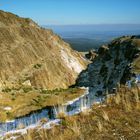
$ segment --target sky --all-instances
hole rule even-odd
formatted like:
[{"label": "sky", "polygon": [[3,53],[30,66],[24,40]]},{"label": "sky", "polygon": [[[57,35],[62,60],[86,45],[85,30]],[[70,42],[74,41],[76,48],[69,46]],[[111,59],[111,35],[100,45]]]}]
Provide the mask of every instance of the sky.
[{"label": "sky", "polygon": [[0,9],[2,10],[11,12],[23,17],[27,17],[31,18],[41,25],[66,25],[97,24],[140,24],[140,0],[0,0]]}]

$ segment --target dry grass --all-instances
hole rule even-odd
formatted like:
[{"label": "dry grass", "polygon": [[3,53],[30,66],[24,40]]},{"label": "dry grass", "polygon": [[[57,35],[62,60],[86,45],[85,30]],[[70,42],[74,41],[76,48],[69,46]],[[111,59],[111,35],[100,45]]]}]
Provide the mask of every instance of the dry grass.
[{"label": "dry grass", "polygon": [[133,71],[137,73],[140,73],[140,57],[138,57],[138,58],[134,60],[133,67]]},{"label": "dry grass", "polygon": [[31,130],[27,130],[29,131],[27,135],[21,136],[17,139],[20,140],[140,140],[140,101],[139,103],[140,95],[140,91],[138,88],[134,88],[130,90],[124,87],[123,87],[118,91],[117,96],[113,96],[109,98],[107,104],[106,102],[106,106],[102,105],[95,105],[90,112],[86,114],[84,113],[80,113],[79,115],[71,116],[65,116],[61,117],[62,121],[61,125],[53,127],[51,130],[47,130],[43,129],[38,131],[37,129]]},{"label": "dry grass", "polygon": [[[58,91],[50,92],[45,92],[41,93],[37,91],[31,91],[27,93],[1,93],[0,104],[0,121],[4,121],[8,119],[14,119],[12,118],[23,116],[29,114],[30,112],[38,110],[43,108],[47,106],[52,106],[56,105],[61,104],[74,99],[78,97],[84,93],[86,91],[82,89],[69,89],[67,90]],[[12,109],[8,111],[4,110],[5,107],[11,107]]]},{"label": "dry grass", "polygon": [[102,113],[103,118],[105,121],[109,121],[109,117],[106,111],[103,110],[103,115]]}]

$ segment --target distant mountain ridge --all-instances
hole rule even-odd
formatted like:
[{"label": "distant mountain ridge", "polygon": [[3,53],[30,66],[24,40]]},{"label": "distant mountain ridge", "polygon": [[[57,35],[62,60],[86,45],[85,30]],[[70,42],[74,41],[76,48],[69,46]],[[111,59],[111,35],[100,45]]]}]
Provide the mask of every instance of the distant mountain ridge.
[{"label": "distant mountain ridge", "polygon": [[35,22],[28,18],[21,18],[18,16],[8,12],[0,11],[0,89],[7,88],[15,88],[15,86],[23,85],[23,84],[31,86],[38,88],[52,89],[61,88],[66,88],[71,85],[74,84],[78,74],[86,67],[86,62],[81,55],[77,52],[71,49],[70,45],[66,43],[57,35],[52,32],[52,30],[42,28],[42,27],[38,26]]},{"label": "distant mountain ridge", "polygon": [[139,35],[140,33],[140,24],[94,24],[92,25],[53,25],[43,26],[43,27],[52,29],[58,34],[67,42],[71,44],[72,48],[78,51],[88,51],[91,49],[97,49],[101,46],[108,43],[114,39],[115,38],[126,35]]}]

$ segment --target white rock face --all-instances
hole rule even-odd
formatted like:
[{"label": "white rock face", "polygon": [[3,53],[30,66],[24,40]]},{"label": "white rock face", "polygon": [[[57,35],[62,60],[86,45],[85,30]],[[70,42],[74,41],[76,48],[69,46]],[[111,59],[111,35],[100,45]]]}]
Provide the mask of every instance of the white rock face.
[{"label": "white rock face", "polygon": [[76,73],[80,73],[84,68],[79,62],[76,57],[72,56],[71,54],[66,52],[63,50],[61,50],[61,55],[62,59],[67,67],[72,70],[76,72]]}]

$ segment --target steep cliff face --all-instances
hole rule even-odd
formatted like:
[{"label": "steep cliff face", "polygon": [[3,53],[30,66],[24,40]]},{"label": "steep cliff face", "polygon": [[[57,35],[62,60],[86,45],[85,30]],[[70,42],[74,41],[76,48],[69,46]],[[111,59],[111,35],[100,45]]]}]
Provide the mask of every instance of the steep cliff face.
[{"label": "steep cliff face", "polygon": [[125,83],[132,75],[140,73],[140,36],[126,36],[124,37],[123,37],[116,39],[109,44],[100,48],[99,47],[98,53],[99,55],[94,59],[93,63],[89,64],[88,68],[80,74],[78,79],[77,81],[77,85],[80,86],[84,86],[91,87],[91,88],[105,91],[106,89],[111,90],[121,83],[125,84]]},{"label": "steep cliff face", "polygon": [[66,88],[71,85],[74,84],[78,74],[86,67],[86,62],[79,53],[75,51],[70,48],[69,44],[65,43],[60,37],[55,34],[50,30],[41,28],[34,22],[31,19],[21,18],[16,15],[6,12],[0,11],[0,85],[1,89],[7,87],[13,87],[17,85],[27,84],[39,88],[45,88],[49,89],[62,88]]}]

